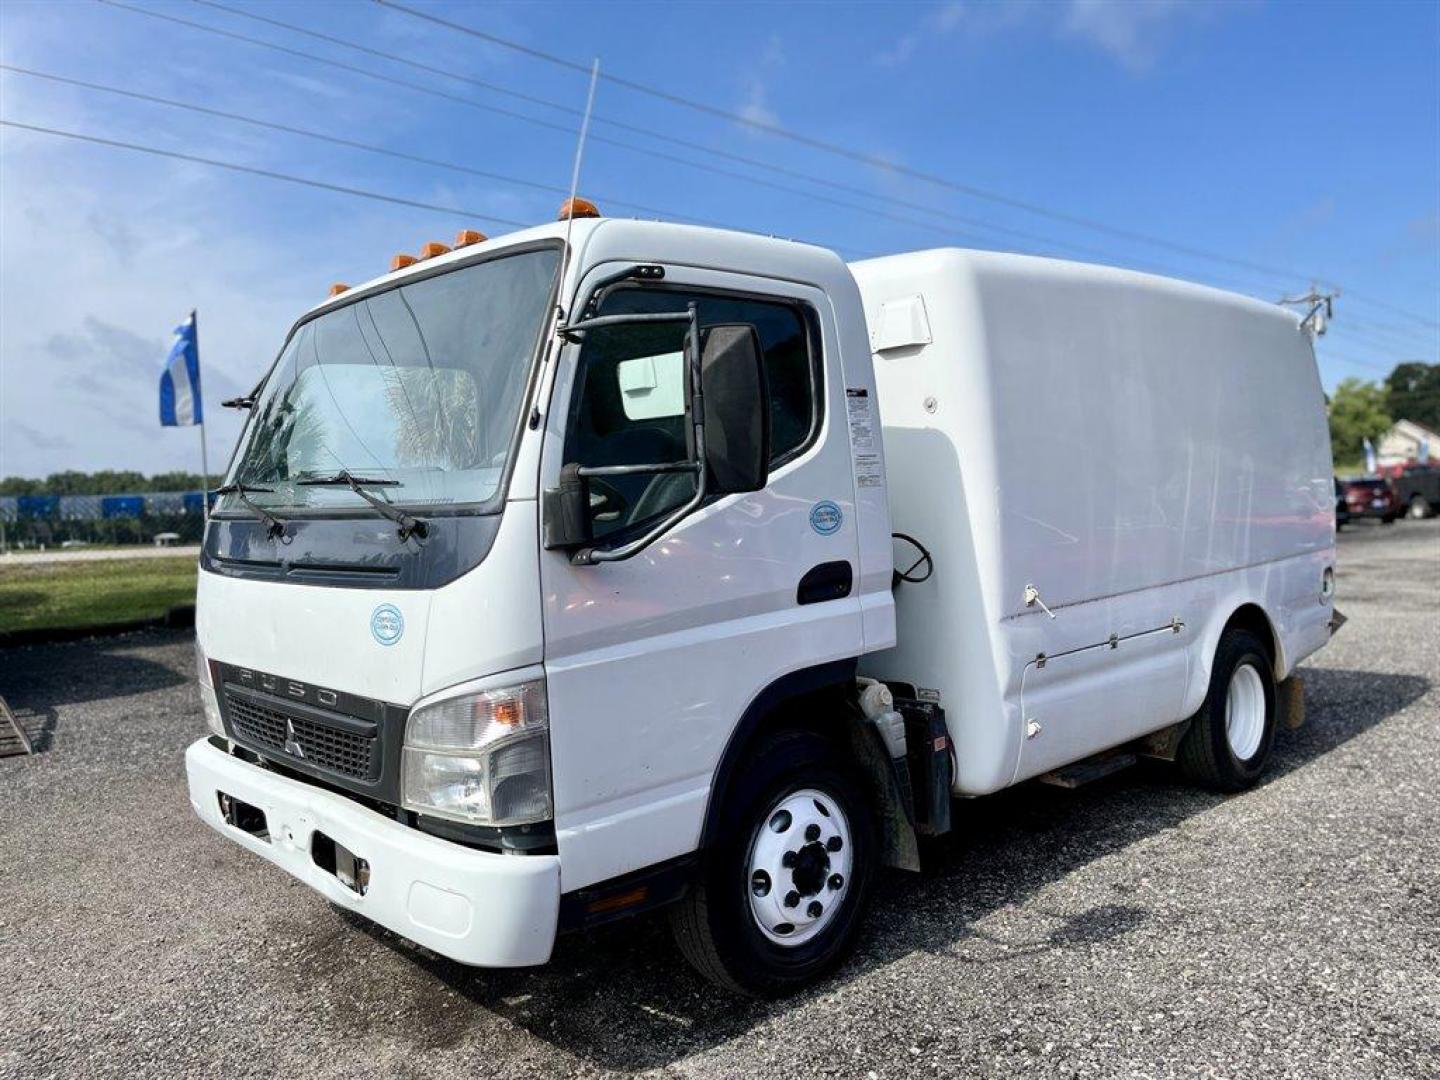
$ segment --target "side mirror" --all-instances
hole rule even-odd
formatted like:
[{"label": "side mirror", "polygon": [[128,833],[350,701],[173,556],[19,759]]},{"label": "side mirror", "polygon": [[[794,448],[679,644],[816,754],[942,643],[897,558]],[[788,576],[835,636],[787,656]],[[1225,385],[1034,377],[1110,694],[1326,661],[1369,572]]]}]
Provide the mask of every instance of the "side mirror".
[{"label": "side mirror", "polygon": [[701,336],[700,380],[703,400],[705,459],[708,491],[713,495],[758,491],[767,485],[770,454],[770,408],[761,347],[757,330],[752,324],[718,324],[705,329]]},{"label": "side mirror", "polygon": [[588,484],[580,474],[580,465],[572,463],[562,467],[557,488],[546,491],[542,502],[544,546],[547,550],[570,550],[588,543],[592,537],[589,510]]}]

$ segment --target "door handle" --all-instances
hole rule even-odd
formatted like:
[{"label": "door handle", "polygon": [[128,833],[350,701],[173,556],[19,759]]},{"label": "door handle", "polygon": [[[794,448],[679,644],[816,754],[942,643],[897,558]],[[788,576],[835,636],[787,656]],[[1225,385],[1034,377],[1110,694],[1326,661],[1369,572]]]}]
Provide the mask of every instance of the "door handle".
[{"label": "door handle", "polygon": [[850,595],[853,583],[853,569],[848,561],[840,560],[818,564],[805,573],[797,586],[796,604],[804,605],[840,599]]}]

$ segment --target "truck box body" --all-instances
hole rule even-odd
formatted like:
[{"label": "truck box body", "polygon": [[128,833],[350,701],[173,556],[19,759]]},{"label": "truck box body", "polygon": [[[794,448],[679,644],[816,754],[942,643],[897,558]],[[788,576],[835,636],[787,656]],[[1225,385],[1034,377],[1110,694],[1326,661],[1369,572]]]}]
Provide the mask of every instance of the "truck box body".
[{"label": "truck box body", "polygon": [[[1012,255],[939,249],[853,264],[871,330],[893,529],[919,539],[935,557],[931,583],[896,589],[898,645],[862,661],[862,671],[939,691],[957,750],[956,791],[985,793],[1173,723],[1197,709],[1207,687],[1210,655],[1225,620],[1244,603],[1260,605],[1276,626],[1279,678],[1328,638],[1329,609],[1317,603],[1324,568],[1333,557],[1331,465],[1323,399],[1309,339],[1293,316],[1277,307],[1199,286],[1120,270]],[[912,552],[898,545],[897,566]],[[1040,599],[1026,606],[1027,585]]]}]

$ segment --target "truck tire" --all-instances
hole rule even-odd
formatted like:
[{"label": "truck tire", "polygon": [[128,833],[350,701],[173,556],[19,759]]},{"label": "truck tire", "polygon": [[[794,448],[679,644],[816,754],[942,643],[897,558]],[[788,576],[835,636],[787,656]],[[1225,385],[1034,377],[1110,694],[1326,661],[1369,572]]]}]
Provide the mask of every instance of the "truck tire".
[{"label": "truck tire", "polygon": [[1276,723],[1276,695],[1273,664],[1264,646],[1254,634],[1239,628],[1225,631],[1217,647],[1207,696],[1181,743],[1177,759],[1183,773],[1193,781],[1222,792],[1237,792],[1250,786],[1262,775],[1273,745]]},{"label": "truck tire", "polygon": [[723,803],[718,839],[705,854],[696,884],[671,911],[672,930],[682,954],[702,975],[724,988],[755,996],[773,996],[796,989],[836,966],[849,949],[861,923],[875,871],[877,840],[875,817],[862,780],[832,742],[809,732],[788,731],[766,738],[751,754]]},{"label": "truck tire", "polygon": [[1408,505],[1408,516],[1415,519],[1422,519],[1431,516],[1433,510],[1427,498],[1422,493],[1413,495]]}]

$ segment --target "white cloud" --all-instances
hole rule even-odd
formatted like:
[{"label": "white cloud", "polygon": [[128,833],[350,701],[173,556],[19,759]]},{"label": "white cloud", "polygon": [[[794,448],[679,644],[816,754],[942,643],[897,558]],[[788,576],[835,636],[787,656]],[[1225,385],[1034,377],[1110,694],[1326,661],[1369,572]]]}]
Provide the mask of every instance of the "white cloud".
[{"label": "white cloud", "polygon": [[1058,0],[997,0],[982,3],[975,0],[953,0],[927,12],[918,27],[901,35],[892,46],[876,55],[876,64],[895,68],[911,60],[928,41],[958,35],[975,39],[1025,27],[1078,42],[1102,52],[1131,73],[1141,73],[1152,68],[1183,23],[1207,17],[1214,9],[1195,0]]},{"label": "white cloud", "polygon": [[737,109],[739,115],[752,124],[775,127],[781,124],[780,116],[770,104],[768,82],[785,64],[783,45],[778,35],[772,34],[749,75],[744,80],[744,97]]},{"label": "white cloud", "polygon": [[1097,47],[1131,72],[1144,72],[1152,67],[1176,30],[1177,22],[1200,15],[1200,6],[1187,0],[1071,0],[1063,24],[1065,34]]}]

